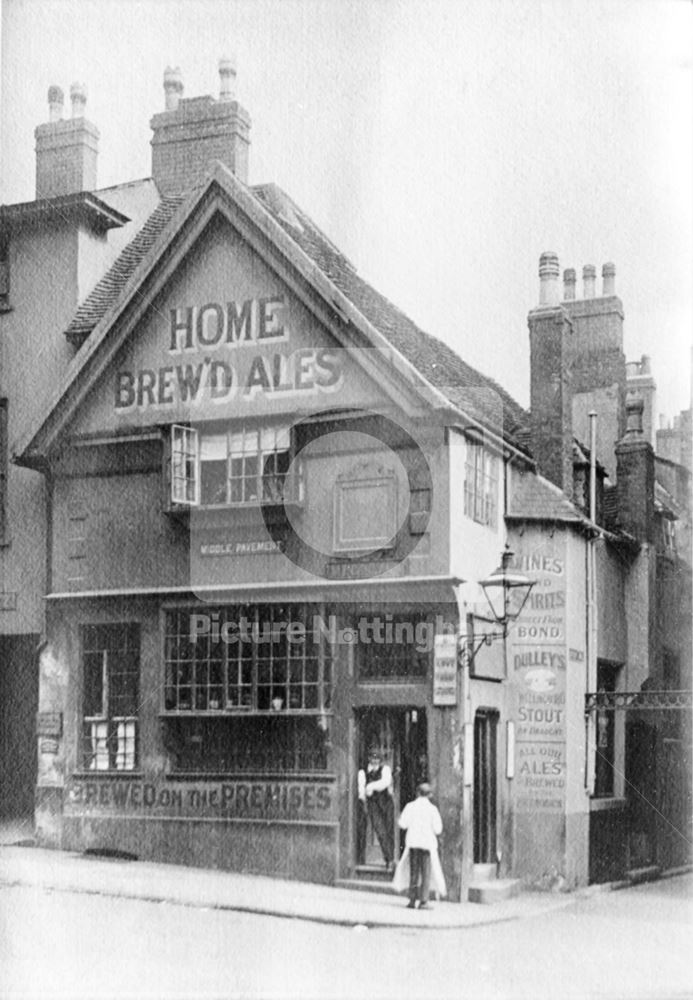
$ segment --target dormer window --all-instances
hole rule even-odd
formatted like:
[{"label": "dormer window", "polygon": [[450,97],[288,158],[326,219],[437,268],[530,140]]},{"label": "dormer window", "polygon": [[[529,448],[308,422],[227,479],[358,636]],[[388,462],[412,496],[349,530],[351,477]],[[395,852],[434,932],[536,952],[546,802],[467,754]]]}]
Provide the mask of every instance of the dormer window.
[{"label": "dormer window", "polygon": [[235,506],[262,503],[279,503],[289,500],[298,501],[302,499],[303,486],[300,465],[292,470],[291,429],[286,425],[267,427],[238,427],[206,431],[175,424],[172,428],[171,471],[171,501],[176,505],[209,507],[220,506]]}]

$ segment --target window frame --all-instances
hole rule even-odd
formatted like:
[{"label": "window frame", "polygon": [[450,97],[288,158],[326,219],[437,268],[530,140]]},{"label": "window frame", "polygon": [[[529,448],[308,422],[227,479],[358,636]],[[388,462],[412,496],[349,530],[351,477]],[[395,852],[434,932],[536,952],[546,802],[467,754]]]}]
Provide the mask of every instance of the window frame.
[{"label": "window frame", "polygon": [[[253,425],[249,424],[212,425],[204,429],[184,424],[172,424],[170,438],[170,501],[172,508],[235,509],[269,504],[302,503],[304,499],[304,479],[302,461],[293,459],[296,451],[291,425],[275,423]],[[225,440],[226,455],[216,461],[225,463],[224,498],[212,502],[206,501],[204,486],[204,457],[205,443],[209,444],[215,438]],[[241,498],[234,498],[234,487],[240,483]],[[247,443],[254,437],[257,443],[256,448],[248,448]],[[234,463],[242,462],[240,473],[234,473]],[[246,466],[252,467],[251,459],[255,461],[255,471],[246,472]],[[267,447],[269,436],[273,436],[273,447]],[[278,442],[286,440],[286,447],[277,447]],[[176,470],[184,466],[182,474],[178,475]],[[268,471],[269,461],[274,466]],[[286,468],[281,467],[286,461]]]},{"label": "window frame", "polygon": [[[238,621],[243,610],[253,613],[253,624],[258,623],[262,611],[281,609],[288,612],[290,622],[302,621],[308,638],[312,633],[309,618],[318,614],[326,621],[324,607],[304,603],[232,605],[210,608],[176,604],[161,607],[161,620],[163,681],[161,688],[160,714],[167,717],[184,718],[199,716],[209,718],[233,716],[332,716],[337,655],[326,637],[322,636],[318,642],[315,657],[290,656],[288,637],[283,640],[287,650],[285,665],[280,667],[280,655],[263,657],[259,654],[267,644],[272,655],[274,643],[265,644],[254,641],[248,643],[219,641],[221,655],[219,681],[206,684],[207,697],[198,699],[198,687],[206,687],[197,681],[196,671],[205,667],[209,678],[211,664],[220,662],[211,656],[190,659],[190,683],[168,683],[175,669],[189,659],[171,659],[168,650],[169,639],[179,644],[186,638],[182,631],[173,636],[169,631],[169,616],[188,616],[207,612],[221,631],[225,620]],[[230,671],[234,671],[237,678],[242,678],[243,658],[241,654],[232,661],[229,654],[243,645],[249,645],[251,655],[249,659],[250,680],[236,684],[229,681]],[[184,708],[176,707],[169,698],[169,691],[177,691],[179,707],[181,689],[189,689],[188,706]],[[317,675],[314,682],[307,680],[306,663],[317,659]],[[315,688],[315,705],[308,705],[307,691]],[[282,697],[282,706],[273,706],[274,697]],[[261,671],[267,669],[267,682],[262,682]],[[295,696],[298,691],[302,693],[301,704],[297,704]],[[296,674],[298,664],[302,666],[300,679]],[[214,699],[208,693],[219,688]],[[236,699],[228,697],[231,690],[237,695]],[[217,706],[209,707],[212,700],[220,702]],[[291,683],[293,666],[295,683]]]},{"label": "window frame", "polygon": [[[623,750],[619,732],[619,724],[623,723],[618,719],[615,711],[598,709],[595,718],[594,755],[594,789],[591,797],[595,800],[613,799],[619,796],[619,775],[623,770],[620,759]],[[597,662],[597,691],[617,692],[620,687],[622,675],[622,664],[600,658]]]},{"label": "window frame", "polygon": [[675,522],[675,518],[667,516],[664,512],[661,516],[661,525],[660,534],[662,541],[662,554],[670,558],[675,558],[677,554],[677,543]]},{"label": "window frame", "polygon": [[[141,661],[141,626],[139,622],[87,622],[80,626],[81,697],[82,745],[80,750],[81,770],[90,773],[133,774],[139,767],[140,740],[139,709]],[[120,696],[115,693],[117,673],[134,679],[134,690],[126,695],[134,709],[128,712],[115,712],[115,703]],[[101,680],[94,686],[92,678],[88,678],[88,657],[97,657],[101,653]],[[116,671],[118,659],[126,659],[129,653],[133,661],[128,669]],[[100,705],[89,702],[91,688],[100,689]],[[87,636],[91,629],[96,633],[93,647]],[[110,638],[118,638],[112,645],[108,645]],[[97,638],[100,630],[104,638]]]},{"label": "window frame", "polygon": [[[175,506],[198,506],[200,481],[199,468],[199,431],[187,425],[179,424],[172,424],[171,428],[170,471],[170,495],[171,503]],[[178,482],[183,484],[182,492],[178,492],[177,487]],[[189,495],[188,486],[192,481],[192,496]],[[181,475],[177,475],[177,468],[183,467]],[[191,450],[187,445],[191,441],[194,446]],[[192,462],[192,473],[188,466]],[[179,442],[181,447],[176,447]]]},{"label": "window frame", "polygon": [[498,455],[488,448],[484,442],[466,438],[465,473],[463,493],[464,499],[464,514],[475,522],[494,529],[498,528],[499,505],[498,490],[499,482]]},{"label": "window frame", "polygon": [[[428,611],[394,611],[389,610],[373,616],[383,619],[392,636],[392,641],[362,643],[359,639],[355,644],[355,661],[358,684],[381,684],[385,683],[408,684],[428,684],[432,672],[433,650],[419,650],[415,643],[416,630],[420,624],[425,624],[429,633],[435,634],[435,624]],[[355,615],[350,625],[355,636],[359,634],[358,620]],[[402,637],[408,624],[412,627],[412,639],[404,641]],[[386,669],[377,670],[377,664],[387,664]],[[405,665],[407,669],[395,669],[399,665]]]}]

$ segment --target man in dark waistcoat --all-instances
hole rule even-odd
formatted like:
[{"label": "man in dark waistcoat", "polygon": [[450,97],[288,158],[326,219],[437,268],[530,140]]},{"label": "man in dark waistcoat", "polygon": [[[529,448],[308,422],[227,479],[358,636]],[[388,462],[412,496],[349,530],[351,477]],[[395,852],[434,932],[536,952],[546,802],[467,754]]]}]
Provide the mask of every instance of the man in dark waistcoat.
[{"label": "man in dark waistcoat", "polygon": [[394,803],[392,795],[392,775],[391,768],[383,762],[379,748],[373,745],[369,748],[367,766],[359,773],[359,795],[361,802],[365,802],[367,813],[377,837],[383,856],[387,869],[393,868],[394,848]]}]

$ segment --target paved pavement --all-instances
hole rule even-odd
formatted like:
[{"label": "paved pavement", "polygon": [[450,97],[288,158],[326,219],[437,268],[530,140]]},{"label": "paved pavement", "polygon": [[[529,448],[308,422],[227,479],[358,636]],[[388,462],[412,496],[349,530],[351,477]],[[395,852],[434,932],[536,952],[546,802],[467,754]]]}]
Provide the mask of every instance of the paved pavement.
[{"label": "paved pavement", "polygon": [[414,927],[435,929],[471,927],[525,918],[568,906],[580,895],[591,894],[605,887],[594,887],[575,893],[547,893],[529,892],[491,905],[437,901],[426,912],[406,908],[406,898],[395,894],[375,893],[244,874],[222,872],[167,864],[97,857],[25,846],[7,846],[8,834],[0,837],[0,886],[30,886],[60,892],[80,893],[169,903],[181,906],[255,913],[354,927]]}]

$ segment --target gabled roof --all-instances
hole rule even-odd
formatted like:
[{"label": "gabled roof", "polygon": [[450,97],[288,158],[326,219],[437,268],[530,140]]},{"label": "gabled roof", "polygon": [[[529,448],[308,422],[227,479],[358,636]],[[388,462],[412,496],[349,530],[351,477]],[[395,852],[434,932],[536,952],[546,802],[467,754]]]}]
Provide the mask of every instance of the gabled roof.
[{"label": "gabled roof", "polygon": [[117,315],[137,294],[137,285],[151,275],[162,255],[214,185],[281,250],[336,311],[346,305],[349,319],[373,346],[391,346],[422,386],[428,385],[440,401],[461,412],[460,416],[477,421],[504,437],[511,446],[527,454],[526,438],[522,433],[529,416],[502,387],[467,364],[446,344],[417,327],[409,318],[359,276],[352,264],[285,193],[274,184],[246,188],[219,162],[204,183],[183,198],[165,198],[78,309],[65,334],[70,340],[82,346],[68,370],[66,382],[56,397],[45,421],[23,445],[22,452],[32,447],[39,432],[68,395],[79,374],[93,361]]}]

